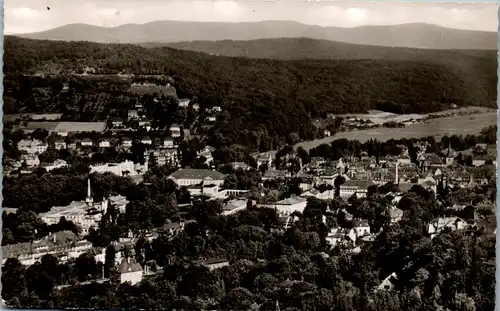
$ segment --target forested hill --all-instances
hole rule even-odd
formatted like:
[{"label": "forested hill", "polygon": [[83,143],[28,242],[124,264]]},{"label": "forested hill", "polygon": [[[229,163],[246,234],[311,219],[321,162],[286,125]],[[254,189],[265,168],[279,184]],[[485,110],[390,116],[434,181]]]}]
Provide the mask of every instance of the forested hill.
[{"label": "forested hill", "polygon": [[214,130],[214,137],[225,137],[225,142],[248,144],[249,136],[284,137],[295,131],[304,139],[313,137],[312,117],[323,116],[329,113],[363,112],[383,102],[403,106],[405,112],[427,112],[439,110],[451,104],[496,107],[496,57],[485,57],[463,56],[459,63],[427,61],[416,58],[412,61],[362,60],[302,60],[284,61],[211,56],[201,53],[164,48],[146,48],[132,45],[103,44],[84,42],[41,41],[5,36],[4,70],[6,82],[15,87],[9,80],[18,75],[26,73],[34,73],[38,70],[59,74],[91,66],[105,73],[132,73],[165,74],[173,77],[179,97],[197,96],[199,100],[220,104],[225,111]]},{"label": "forested hill", "polygon": [[320,40],[302,37],[304,38],[287,38],[263,39],[244,41],[229,40],[215,41],[191,41],[168,43],[159,43],[155,42],[139,44],[145,47],[170,47],[176,49],[187,50],[222,56],[286,60],[305,59],[326,59],[330,60],[351,59],[361,59],[407,61],[423,61],[442,64],[444,62],[458,66],[463,62],[470,62],[472,57],[494,59],[496,55],[496,50],[437,50],[396,47],[390,47],[352,44],[325,40]]}]

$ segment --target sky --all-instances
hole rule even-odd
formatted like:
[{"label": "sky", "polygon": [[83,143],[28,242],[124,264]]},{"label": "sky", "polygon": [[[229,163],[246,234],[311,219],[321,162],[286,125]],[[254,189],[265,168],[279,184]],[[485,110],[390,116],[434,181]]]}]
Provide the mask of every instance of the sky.
[{"label": "sky", "polygon": [[113,27],[130,23],[140,24],[154,21],[165,20],[187,21],[250,22],[268,20],[291,20],[307,24],[323,26],[352,27],[364,25],[389,25],[420,22],[439,25],[452,28],[476,30],[497,31],[498,27],[497,4],[418,3],[358,2],[314,0],[221,0],[104,0],[5,0],[4,9],[4,32],[8,34],[38,32],[73,23],[83,23],[100,26]]}]

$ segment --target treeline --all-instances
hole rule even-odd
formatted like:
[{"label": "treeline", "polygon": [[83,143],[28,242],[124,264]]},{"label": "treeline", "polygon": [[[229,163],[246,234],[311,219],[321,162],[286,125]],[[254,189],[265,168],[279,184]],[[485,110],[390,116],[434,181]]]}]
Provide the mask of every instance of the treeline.
[{"label": "treeline", "polygon": [[275,140],[282,143],[284,137],[293,132],[303,139],[315,138],[314,128],[311,123],[311,117],[325,117],[329,113],[346,113],[363,112],[375,107],[377,102],[390,101],[412,108],[409,112],[435,111],[435,103],[446,105],[453,103],[459,106],[476,105],[494,107],[496,103],[496,67],[486,62],[478,71],[485,74],[472,76],[460,74],[452,68],[423,62],[401,62],[374,60],[311,60],[281,61],[209,56],[199,53],[162,48],[148,49],[137,46],[78,42],[37,41],[6,36],[4,68],[7,80],[14,80],[18,75],[40,71],[64,74],[86,67],[92,67],[101,73],[162,74],[173,78],[179,97],[197,97],[200,103],[222,106],[225,111],[210,136],[211,142],[228,145],[237,143],[261,150],[261,144],[276,146]]}]

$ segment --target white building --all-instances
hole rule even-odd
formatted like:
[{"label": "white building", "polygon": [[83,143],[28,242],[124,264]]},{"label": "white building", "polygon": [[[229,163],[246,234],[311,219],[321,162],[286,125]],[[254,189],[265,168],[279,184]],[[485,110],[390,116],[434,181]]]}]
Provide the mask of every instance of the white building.
[{"label": "white building", "polygon": [[93,146],[93,142],[92,140],[88,138],[84,138],[81,142],[81,146],[85,146],[89,147]]},{"label": "white building", "polygon": [[44,152],[48,149],[48,144],[45,143],[41,141],[35,139],[33,140],[26,140],[22,139],[24,140],[19,141],[17,145],[19,151],[25,151],[29,154],[40,154]]},{"label": "white building", "polygon": [[189,106],[190,100],[188,99],[179,99],[179,102],[178,107],[185,108],[187,108]]},{"label": "white building", "polygon": [[355,194],[358,198],[365,197],[366,197],[368,192],[368,188],[373,185],[375,185],[372,181],[356,180],[346,180],[340,187],[340,196],[344,198],[348,198]]},{"label": "white building", "polygon": [[151,156],[156,160],[157,165],[162,166],[168,164],[172,166],[174,166],[178,165],[179,161],[179,153],[177,148],[157,148],[159,149],[150,150],[146,150],[144,154],[145,159],[147,164]]},{"label": "white building", "polygon": [[440,233],[443,229],[448,228],[452,231],[465,229],[464,228],[467,226],[467,222],[457,217],[447,217],[443,218],[439,218],[428,225],[428,232],[431,236],[431,240],[433,238]]},{"label": "white building", "polygon": [[138,172],[136,170],[136,166],[132,161],[126,160],[125,162],[119,163],[107,163],[102,165],[98,165],[92,166],[89,168],[91,169],[90,173],[95,173],[93,172],[101,173],[105,173],[110,172],[114,174],[119,176],[130,175],[138,175]]},{"label": "white building", "polygon": [[109,140],[107,139],[103,139],[99,141],[99,147],[102,148],[107,148],[111,147],[111,144]]},{"label": "white building", "polygon": [[205,184],[212,184],[220,186],[224,183],[225,175],[219,172],[206,169],[180,169],[175,172],[171,174],[168,178],[174,181],[177,185],[182,186],[188,186],[201,184],[202,182]]},{"label": "white building", "polygon": [[152,143],[152,141],[150,137],[144,137],[141,139],[141,143],[145,145],[151,145]]},{"label": "white building", "polygon": [[307,204],[307,199],[299,197],[292,195],[291,197],[277,202],[274,205],[274,206],[276,210],[279,215],[289,215],[293,213],[294,212],[298,212],[302,213],[304,210]]},{"label": "white building", "polygon": [[400,164],[404,164],[407,165],[411,164],[411,157],[409,155],[405,154],[402,155],[397,158],[397,162]]},{"label": "white building", "polygon": [[276,151],[270,151],[272,152],[267,152],[254,154],[253,153],[252,158],[253,156],[257,163],[257,168],[259,168],[262,166],[261,165],[265,164],[269,167],[267,168],[271,168],[274,162],[276,154]]},{"label": "white building", "polygon": [[171,136],[174,137],[180,137],[181,135],[181,130],[179,126],[175,124],[173,124],[173,126],[172,124],[170,128]]},{"label": "white building", "polygon": [[52,164],[44,166],[43,168],[48,172],[52,170],[68,166],[68,163],[67,165],[66,161],[58,159]]},{"label": "white building", "polygon": [[71,221],[80,229],[82,234],[84,235],[88,234],[90,227],[98,228],[97,227],[102,215],[107,209],[109,201],[105,200],[99,203],[94,203],[91,195],[90,180],[89,178],[88,183],[87,198],[85,202],[79,201],[74,201],[67,206],[54,206],[48,212],[39,214],[39,216],[46,224],[50,225],[59,223],[61,217],[65,217],[66,220]]},{"label": "white building", "polygon": [[370,230],[370,226],[366,220],[362,220],[358,221],[355,221],[353,227],[354,230],[357,237],[361,237],[366,235],[370,235],[371,231]]},{"label": "white building", "polygon": [[65,141],[63,140],[57,140],[56,142],[55,140],[54,146],[56,150],[67,149],[67,145]]},{"label": "white building", "polygon": [[36,167],[40,165],[40,161],[37,155],[32,153],[28,153],[30,154],[22,154],[21,157],[21,161],[26,163],[26,166],[31,168],[32,167]]},{"label": "white building", "polygon": [[354,247],[356,243],[356,233],[354,229],[349,229],[349,230],[341,228],[332,228],[328,234],[326,238],[326,242],[332,247],[341,246],[346,246],[350,245]]},{"label": "white building", "polygon": [[163,143],[164,147],[169,148],[173,148],[178,147],[174,145],[174,139],[170,137],[166,137],[168,138],[165,138]]},{"label": "white building", "polygon": [[249,190],[245,190],[229,189],[220,190],[220,186],[208,182],[201,185],[195,185],[187,186],[187,189],[192,196],[201,196],[201,195],[216,199],[225,199],[231,196],[240,196],[245,194],[249,192]]},{"label": "white building", "polygon": [[20,243],[2,246],[2,264],[4,264],[8,258],[15,258],[19,260],[22,265],[32,265],[41,259],[44,255],[49,254],[56,256],[61,264],[71,259],[76,258],[88,250],[92,249],[92,243],[80,238],[72,232],[68,231],[62,231],[60,232],[52,233],[45,237],[32,243],[28,242],[24,243]]}]

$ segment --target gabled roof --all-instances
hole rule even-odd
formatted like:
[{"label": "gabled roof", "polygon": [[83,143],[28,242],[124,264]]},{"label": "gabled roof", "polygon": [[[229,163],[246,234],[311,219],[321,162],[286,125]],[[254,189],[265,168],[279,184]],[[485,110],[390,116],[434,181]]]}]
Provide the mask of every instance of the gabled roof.
[{"label": "gabled roof", "polygon": [[433,153],[428,153],[430,154],[425,154],[424,157],[425,161],[427,161],[432,164],[443,164],[443,162],[442,160],[437,154]]},{"label": "gabled roof", "polygon": [[292,205],[302,203],[307,201],[307,199],[295,196],[293,196],[291,197],[277,202],[274,204],[281,205]]},{"label": "gabled roof", "polygon": [[232,200],[228,202],[227,202],[225,206],[223,206],[223,210],[225,211],[229,211],[233,210],[242,206],[246,206],[247,202],[247,200],[239,200],[235,199],[237,200]]},{"label": "gabled roof", "polygon": [[367,220],[355,220],[353,224],[353,227],[370,227],[370,226]]},{"label": "gabled roof", "polygon": [[345,186],[350,187],[356,187],[366,189],[371,186],[374,185],[375,185],[372,181],[358,180],[346,180],[345,182],[341,187],[345,185]]},{"label": "gabled roof", "polygon": [[203,266],[204,265],[208,265],[221,263],[228,262],[228,260],[224,258],[209,258],[209,259],[202,261]]},{"label": "gabled roof", "polygon": [[210,178],[214,180],[223,180],[225,177],[225,175],[219,172],[206,169],[180,169],[173,173],[169,176],[170,178],[181,179],[205,179]]},{"label": "gabled roof", "polygon": [[130,262],[126,259],[128,258],[123,258],[122,262],[121,263],[118,268],[118,272],[121,274],[142,271],[142,268],[140,264],[131,259]]}]

